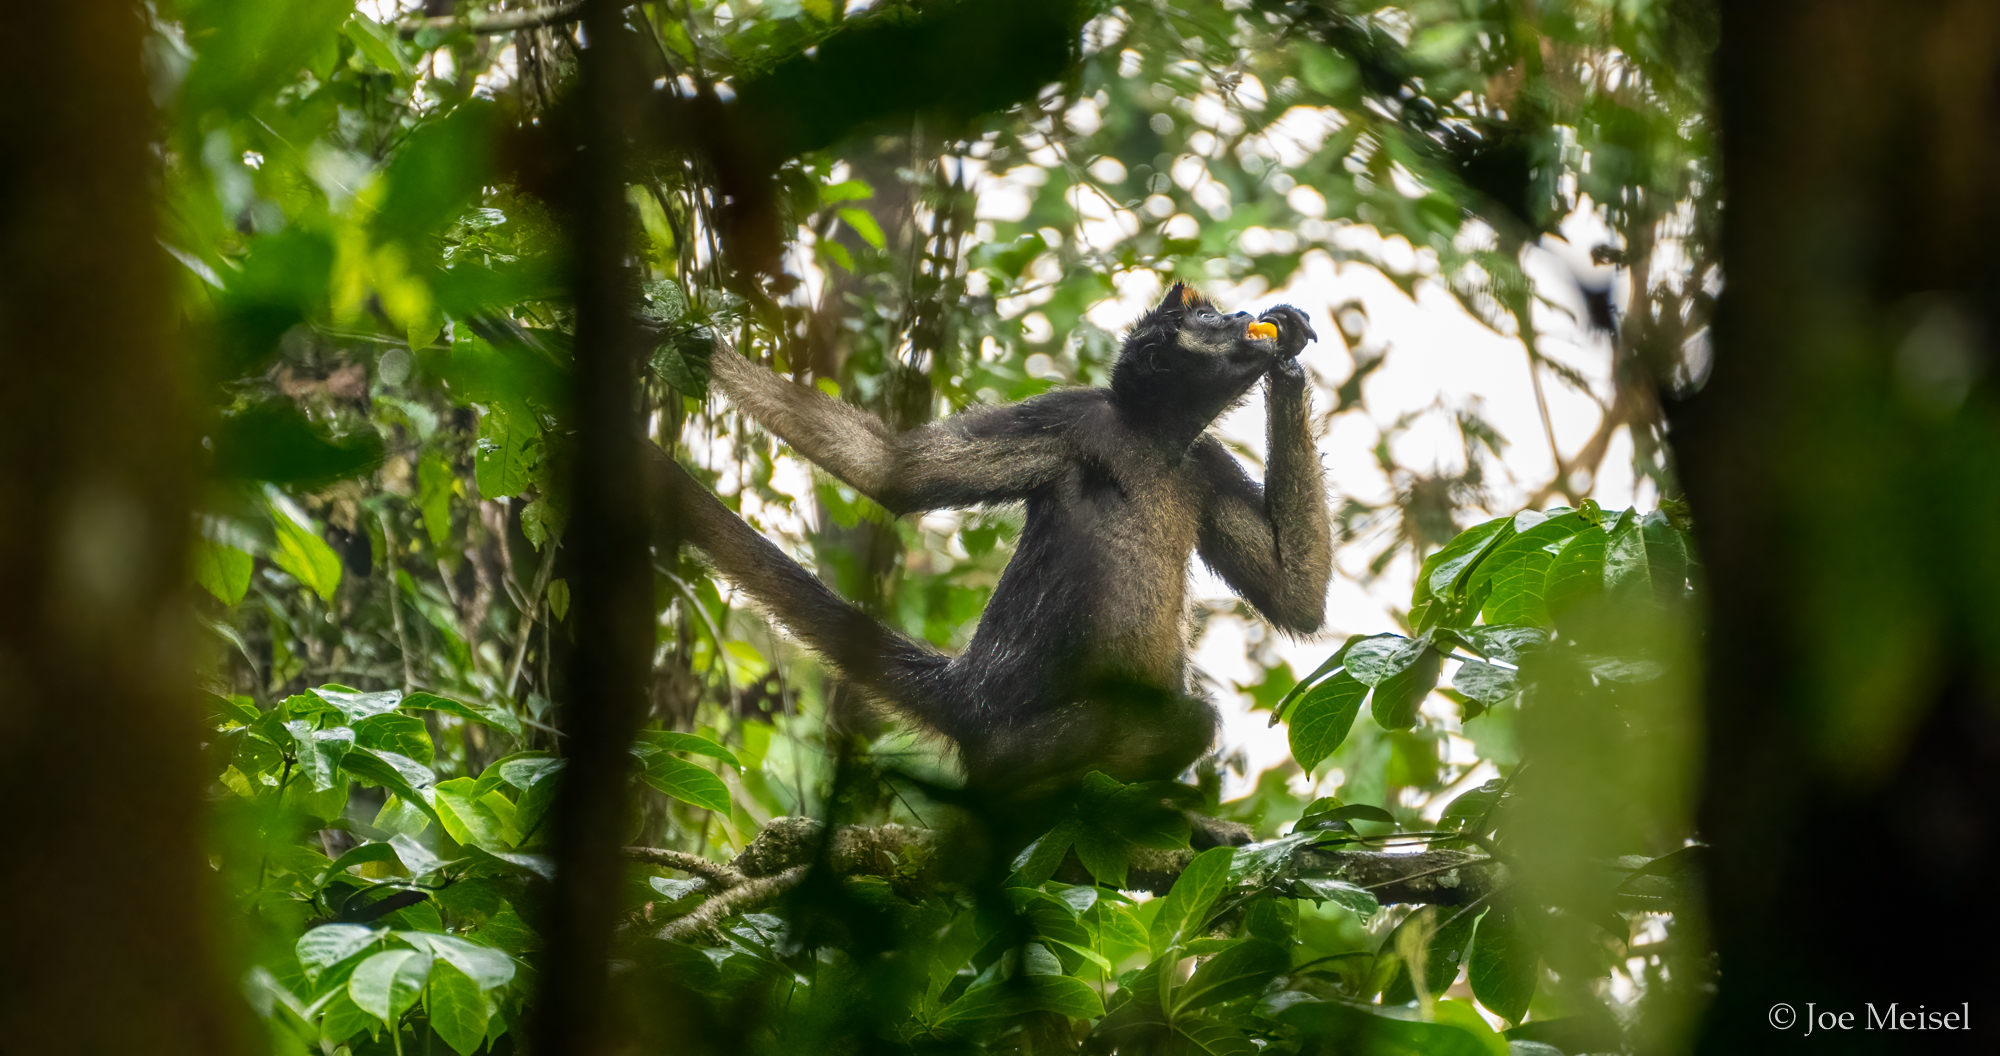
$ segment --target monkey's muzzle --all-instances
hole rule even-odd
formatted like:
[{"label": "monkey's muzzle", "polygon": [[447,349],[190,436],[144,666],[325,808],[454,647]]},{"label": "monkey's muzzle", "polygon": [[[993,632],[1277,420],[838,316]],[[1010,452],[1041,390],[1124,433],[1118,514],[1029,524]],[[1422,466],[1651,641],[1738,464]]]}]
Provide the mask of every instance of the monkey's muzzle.
[{"label": "monkey's muzzle", "polygon": [[1278,329],[1275,324],[1264,322],[1255,322],[1248,325],[1246,334],[1250,339],[1276,340],[1278,336]]}]

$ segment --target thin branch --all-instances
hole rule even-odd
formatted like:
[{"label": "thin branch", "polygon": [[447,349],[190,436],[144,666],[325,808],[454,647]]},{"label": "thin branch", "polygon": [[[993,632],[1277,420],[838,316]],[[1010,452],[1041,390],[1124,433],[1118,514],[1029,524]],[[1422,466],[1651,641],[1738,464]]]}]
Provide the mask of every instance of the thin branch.
[{"label": "thin branch", "polygon": [[394,25],[400,37],[410,40],[427,29],[445,33],[462,30],[473,35],[495,35],[524,30],[538,29],[577,21],[581,15],[584,4],[579,1],[549,7],[512,10],[490,13],[481,17],[446,16],[400,20]]},{"label": "thin branch", "polygon": [[700,876],[721,889],[727,890],[742,885],[747,879],[741,871],[730,865],[713,861],[691,853],[662,848],[627,846],[624,851],[628,858]]},{"label": "thin branch", "polygon": [[656,933],[658,938],[669,940],[683,940],[713,929],[723,918],[775,898],[801,883],[810,869],[810,865],[798,865],[772,876],[755,879],[713,896],[692,912],[668,924]]}]

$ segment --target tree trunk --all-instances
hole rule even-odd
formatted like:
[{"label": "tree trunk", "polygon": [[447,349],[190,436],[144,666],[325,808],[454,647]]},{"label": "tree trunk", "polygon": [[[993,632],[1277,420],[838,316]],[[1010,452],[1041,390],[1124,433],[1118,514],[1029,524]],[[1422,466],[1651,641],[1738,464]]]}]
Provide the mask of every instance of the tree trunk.
[{"label": "tree trunk", "polygon": [[[1948,1051],[2000,1035],[1989,997],[2000,977],[1989,952],[2000,931],[1984,908],[2000,850],[2000,527],[2000,403],[1994,355],[2000,328],[2000,6],[1981,0],[1912,5],[1884,0],[1794,0],[1725,5],[1719,76],[1727,213],[1724,292],[1711,383],[1671,412],[1710,586],[1704,835],[1715,844],[1709,886],[1721,985],[1703,1034],[1704,1051]],[[1865,1030],[1869,1009],[1956,1013],[1971,1000],[1974,1034]],[[1852,1013],[1853,1029],[1807,1029],[1808,1002],[1820,1013]],[[1893,867],[1859,870],[1857,852]]]},{"label": "tree trunk", "polygon": [[156,240],[152,142],[159,137],[139,58],[144,14],[129,3],[80,0],[15,9],[9,26],[20,45],[0,68],[0,143],[0,340],[8,352],[0,398],[0,782],[8,823],[8,859],[0,871],[0,901],[8,918],[0,963],[0,1036],[9,1052],[242,1053],[255,1027],[216,946],[225,933],[205,855],[201,714],[191,683],[184,571],[198,451],[187,414],[189,371],[170,339],[169,259]]}]

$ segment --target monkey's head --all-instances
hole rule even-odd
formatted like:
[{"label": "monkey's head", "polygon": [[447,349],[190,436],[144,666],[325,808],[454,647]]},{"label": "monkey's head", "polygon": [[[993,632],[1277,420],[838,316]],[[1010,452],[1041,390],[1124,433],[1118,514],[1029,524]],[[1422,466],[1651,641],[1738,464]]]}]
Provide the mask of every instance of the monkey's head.
[{"label": "monkey's head", "polygon": [[1139,412],[1160,416],[1164,423],[1202,430],[1272,369],[1298,370],[1295,358],[1314,335],[1303,313],[1289,306],[1276,307],[1255,318],[1245,311],[1225,315],[1208,299],[1177,281],[1161,301],[1130,330],[1113,370],[1111,386],[1120,404]]}]

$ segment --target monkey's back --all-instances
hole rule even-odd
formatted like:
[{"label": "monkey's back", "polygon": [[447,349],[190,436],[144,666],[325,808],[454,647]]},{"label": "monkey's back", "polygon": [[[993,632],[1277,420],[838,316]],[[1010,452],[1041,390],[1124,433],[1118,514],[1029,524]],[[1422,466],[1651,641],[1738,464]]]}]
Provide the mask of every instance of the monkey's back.
[{"label": "monkey's back", "polygon": [[[1034,401],[1048,428],[1059,429],[1071,455],[1062,473],[1027,497],[1023,534],[967,649],[948,664],[941,689],[957,701],[965,728],[945,731],[963,744],[971,770],[1075,769],[1080,761],[1124,779],[1172,777],[1206,750],[1215,732],[1214,709],[1189,693],[1187,671],[1188,569],[1197,541],[1205,484],[1196,465],[1119,412],[1104,389],[1052,393]],[[1021,730],[1045,731],[1035,736],[1061,743],[1019,743]]]}]

